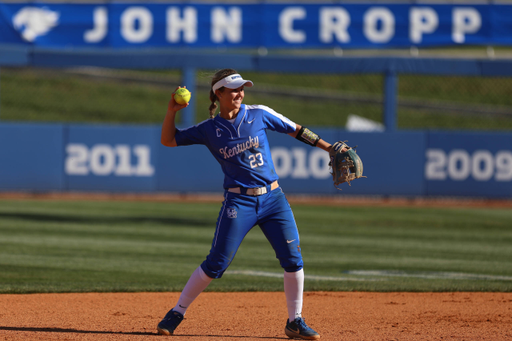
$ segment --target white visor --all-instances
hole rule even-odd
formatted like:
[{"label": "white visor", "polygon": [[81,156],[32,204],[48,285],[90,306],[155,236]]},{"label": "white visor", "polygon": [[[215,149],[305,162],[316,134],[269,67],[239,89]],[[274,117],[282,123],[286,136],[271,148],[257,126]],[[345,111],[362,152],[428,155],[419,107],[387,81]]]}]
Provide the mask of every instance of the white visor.
[{"label": "white visor", "polygon": [[222,79],[214,84],[212,88],[214,93],[218,88],[225,87],[232,89],[235,89],[239,87],[244,85],[248,87],[252,87],[253,86],[253,82],[249,80],[244,80],[240,74],[232,74]]}]

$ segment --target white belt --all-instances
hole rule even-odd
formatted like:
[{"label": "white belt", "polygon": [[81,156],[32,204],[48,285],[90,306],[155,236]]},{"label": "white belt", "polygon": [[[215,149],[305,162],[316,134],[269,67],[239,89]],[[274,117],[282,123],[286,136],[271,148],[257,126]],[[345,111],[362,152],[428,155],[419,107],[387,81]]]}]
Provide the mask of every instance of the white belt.
[{"label": "white belt", "polygon": [[270,191],[272,191],[278,188],[280,186],[279,185],[276,179],[270,186],[259,187],[257,188],[243,188],[239,187],[233,188],[229,188],[227,191],[232,193],[243,194],[254,196],[259,196],[265,194],[269,192],[267,188],[268,187],[270,187]]}]

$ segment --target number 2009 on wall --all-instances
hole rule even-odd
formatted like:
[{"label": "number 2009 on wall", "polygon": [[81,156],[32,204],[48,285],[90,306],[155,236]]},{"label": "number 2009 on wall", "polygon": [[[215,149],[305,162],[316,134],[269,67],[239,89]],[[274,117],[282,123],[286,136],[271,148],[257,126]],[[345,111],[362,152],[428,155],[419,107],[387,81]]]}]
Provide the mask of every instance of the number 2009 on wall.
[{"label": "number 2009 on wall", "polygon": [[469,152],[463,149],[454,149],[447,153],[441,149],[427,149],[426,156],[425,175],[427,180],[435,180],[440,181],[450,179],[454,181],[462,181],[471,178],[477,181],[488,181],[493,180],[503,182],[512,180],[512,151],[504,150],[499,151],[494,154],[487,150],[477,150],[470,154]]}]

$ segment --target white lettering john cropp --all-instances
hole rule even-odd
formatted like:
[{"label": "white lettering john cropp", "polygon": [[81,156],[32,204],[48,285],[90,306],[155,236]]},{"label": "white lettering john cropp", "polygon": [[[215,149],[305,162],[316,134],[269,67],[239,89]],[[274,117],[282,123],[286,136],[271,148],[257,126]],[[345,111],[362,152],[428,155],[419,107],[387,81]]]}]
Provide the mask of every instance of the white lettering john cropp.
[{"label": "white lettering john cropp", "polygon": [[251,148],[258,148],[259,146],[259,140],[258,136],[255,137],[249,136],[249,138],[246,142],[237,144],[235,147],[229,148],[227,146],[220,149],[219,152],[223,155],[224,159],[227,159],[239,154]]}]

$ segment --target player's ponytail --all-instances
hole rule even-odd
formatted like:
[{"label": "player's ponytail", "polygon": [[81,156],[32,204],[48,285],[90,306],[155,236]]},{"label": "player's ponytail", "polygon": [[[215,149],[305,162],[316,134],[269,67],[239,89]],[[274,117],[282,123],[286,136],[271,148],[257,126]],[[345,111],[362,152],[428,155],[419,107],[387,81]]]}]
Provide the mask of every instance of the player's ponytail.
[{"label": "player's ponytail", "polygon": [[[236,70],[232,69],[222,69],[218,71],[217,71],[212,78],[210,92],[210,97],[211,105],[209,106],[209,110],[210,118],[214,118],[215,114],[216,111],[218,107],[216,102],[218,101],[218,98],[212,89],[213,85],[222,79],[230,75],[239,73]],[[218,90],[222,92],[224,90],[224,86]]]},{"label": "player's ponytail", "polygon": [[210,95],[211,105],[209,106],[209,110],[210,118],[214,118],[217,107],[216,101],[218,100],[217,96],[214,94],[212,90],[210,90]]}]

